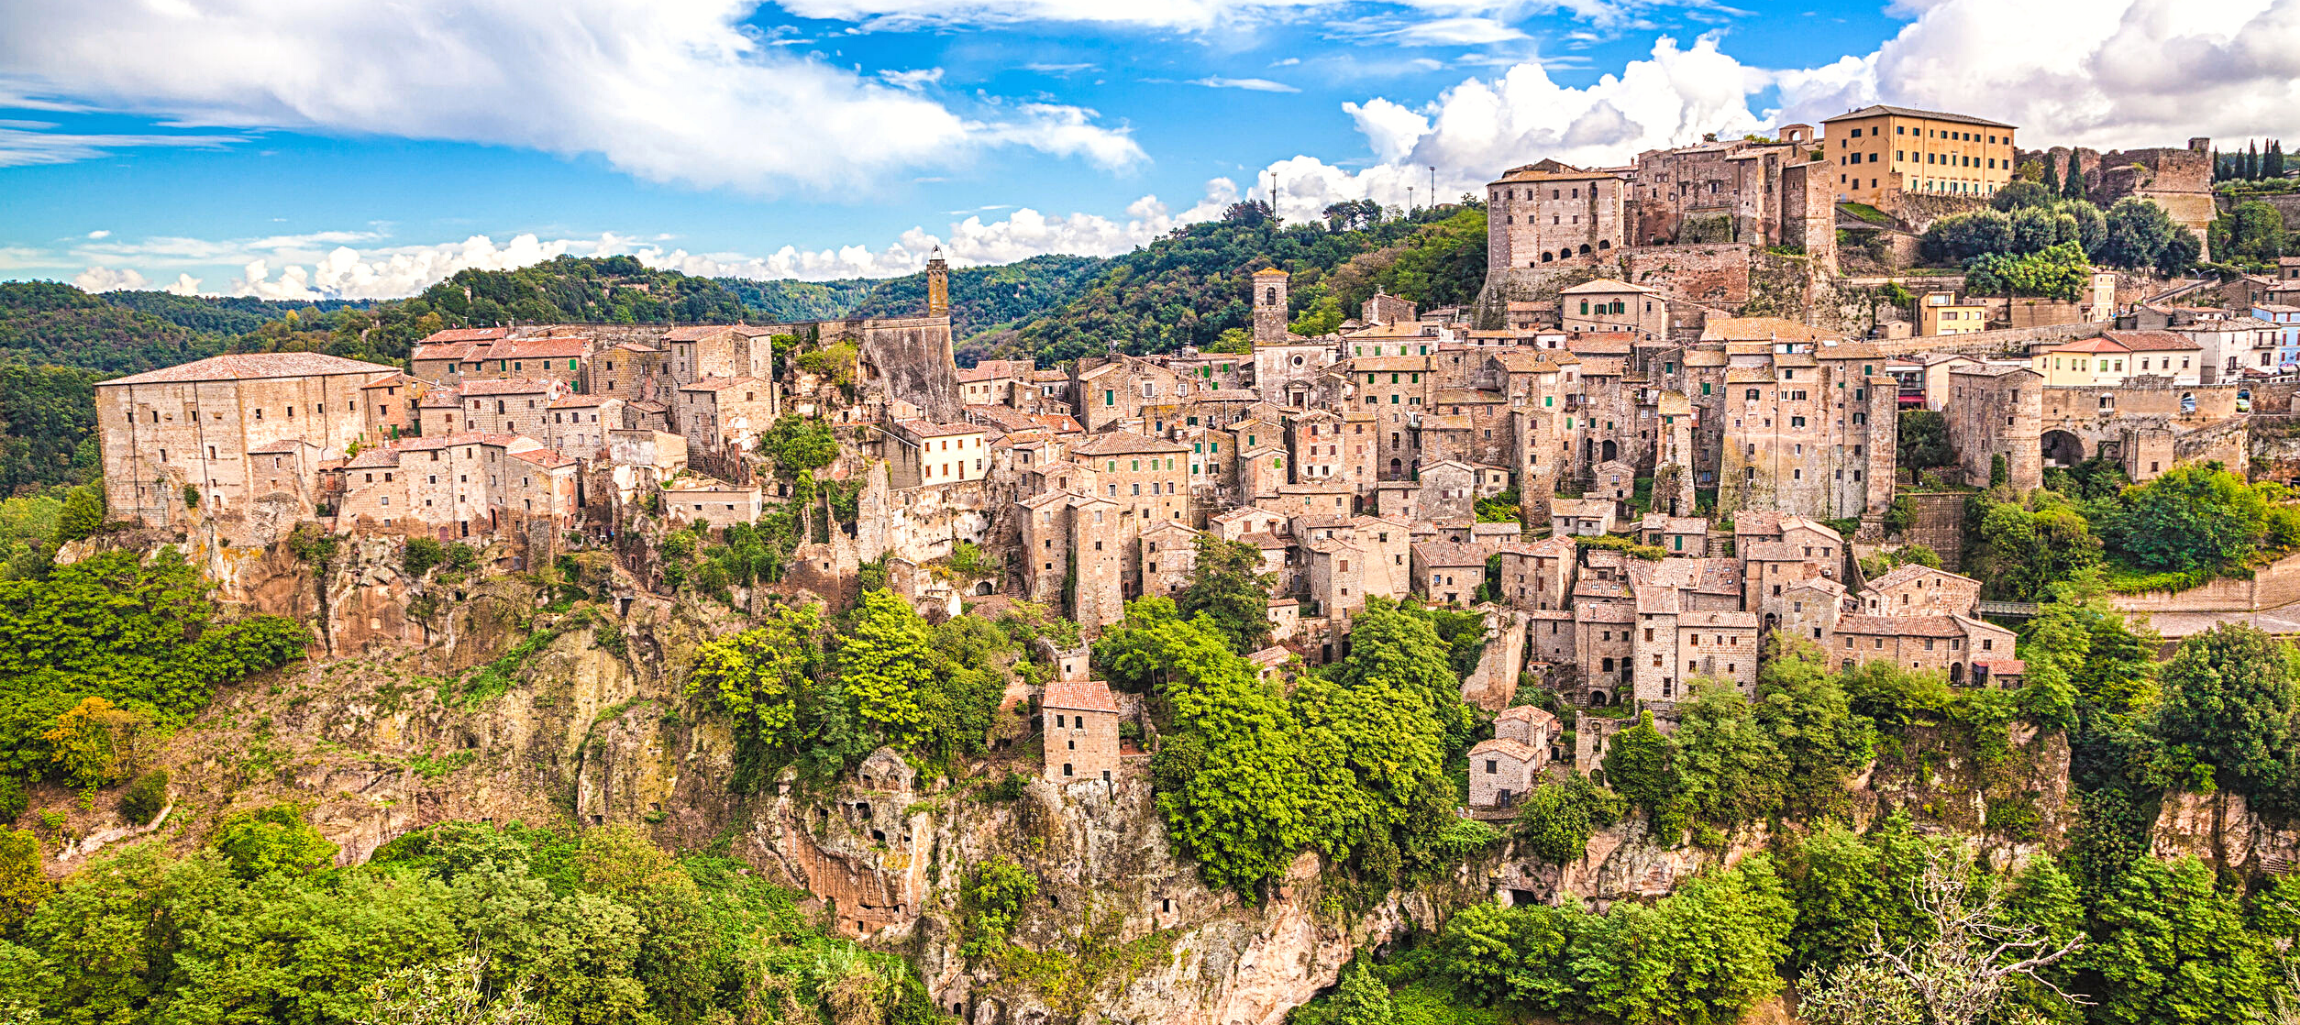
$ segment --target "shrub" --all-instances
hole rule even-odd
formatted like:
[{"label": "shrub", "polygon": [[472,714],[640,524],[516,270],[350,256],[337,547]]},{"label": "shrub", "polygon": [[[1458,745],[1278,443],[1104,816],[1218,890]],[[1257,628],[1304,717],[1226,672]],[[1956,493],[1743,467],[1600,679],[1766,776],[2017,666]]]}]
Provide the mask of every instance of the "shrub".
[{"label": "shrub", "polygon": [[421,578],[446,558],[446,548],[439,542],[430,538],[416,537],[407,541],[402,553],[402,566],[406,573],[413,577]]},{"label": "shrub", "polygon": [[131,822],[139,825],[149,822],[167,806],[170,777],[166,770],[152,770],[137,777],[120,798],[119,809]]}]

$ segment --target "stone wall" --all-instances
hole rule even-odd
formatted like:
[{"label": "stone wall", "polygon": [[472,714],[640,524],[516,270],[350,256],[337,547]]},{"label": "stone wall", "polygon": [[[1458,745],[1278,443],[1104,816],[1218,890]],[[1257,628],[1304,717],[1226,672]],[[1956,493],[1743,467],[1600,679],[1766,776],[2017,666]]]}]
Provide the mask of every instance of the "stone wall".
[{"label": "stone wall", "polygon": [[2294,554],[2259,569],[2249,579],[2221,578],[2188,590],[2115,596],[2113,602],[2120,610],[2137,613],[2180,612],[2247,612],[2278,608],[2300,601],[2300,554]]},{"label": "stone wall", "polygon": [[1962,530],[1967,495],[1960,493],[1903,493],[1896,500],[1905,500],[1915,508],[1915,523],[1899,537],[1899,543],[1905,545],[1923,545],[1940,555],[1945,569],[1957,571],[1961,562]]}]

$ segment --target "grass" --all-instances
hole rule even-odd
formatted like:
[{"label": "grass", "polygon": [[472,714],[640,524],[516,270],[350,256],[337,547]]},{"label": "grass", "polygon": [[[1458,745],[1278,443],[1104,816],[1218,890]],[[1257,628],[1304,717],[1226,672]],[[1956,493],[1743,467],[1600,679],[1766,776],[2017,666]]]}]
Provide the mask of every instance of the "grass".
[{"label": "grass", "polygon": [[561,629],[555,626],[533,631],[519,644],[489,663],[444,681],[441,685],[439,696],[442,704],[453,704],[471,708],[507,693],[515,681],[515,675],[525,661],[557,637]]},{"label": "grass", "polygon": [[1864,222],[1881,225],[1893,224],[1893,218],[1869,204],[1846,202],[1837,204],[1838,209]]}]

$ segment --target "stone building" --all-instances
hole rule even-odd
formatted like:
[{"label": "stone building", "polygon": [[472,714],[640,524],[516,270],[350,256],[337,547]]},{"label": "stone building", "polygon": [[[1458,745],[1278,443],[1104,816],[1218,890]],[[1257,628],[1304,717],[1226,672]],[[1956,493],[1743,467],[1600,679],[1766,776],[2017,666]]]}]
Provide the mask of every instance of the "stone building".
[{"label": "stone building", "polygon": [[890,486],[898,489],[982,480],[986,474],[990,451],[990,435],[984,428],[973,424],[938,424],[924,420],[896,420],[885,433],[891,442],[887,446]]},{"label": "stone building", "polygon": [[1118,727],[1120,712],[1114,696],[1102,681],[1080,679],[1047,683],[1041,701],[1044,735],[1045,777],[1056,785],[1095,780],[1114,783],[1122,761]]},{"label": "stone building", "polygon": [[[195,509],[204,516],[245,516],[261,502],[273,505],[286,526],[314,512],[319,461],[340,458],[350,443],[368,434],[368,414],[361,406],[364,385],[397,374],[394,368],[317,353],[230,354],[102,382],[96,386],[97,434],[102,452],[108,515],[157,527],[181,524]],[[285,442],[311,447],[311,457],[268,450]]]},{"label": "stone building", "polygon": [[1784,126],[1779,141],[1749,139],[1711,142],[1641,153],[1629,178],[1628,201],[1634,213],[1632,239],[1641,244],[1731,242],[1771,245],[1781,243],[1785,197],[1792,194],[1782,181],[1785,170],[1810,160],[1811,128],[1801,125]]},{"label": "stone building", "polygon": [[682,385],[676,389],[677,402],[674,406],[680,433],[688,438],[691,445],[707,449],[730,448],[749,451],[776,420],[778,404],[774,382],[763,378],[739,376],[707,378]]},{"label": "stone building", "polygon": [[1877,616],[1861,614],[1839,616],[1827,651],[1843,670],[1862,662],[1883,660],[1908,669],[1944,672],[1952,686],[1969,682],[1972,660],[2008,656],[2014,651],[2014,634],[1999,626],[1960,615],[1908,616]]},{"label": "stone building", "polygon": [[550,378],[467,378],[455,391],[462,404],[462,424],[446,426],[449,432],[466,431],[489,434],[542,436],[549,419],[551,404],[568,391],[565,382]]},{"label": "stone building", "polygon": [[1653,289],[1612,279],[1601,278],[1560,289],[1561,318],[1568,334],[1587,332],[1625,333],[1639,339],[1665,339],[1669,333],[1668,300]]},{"label": "stone building", "polygon": [[1488,186],[1488,268],[1537,269],[1552,263],[1590,262],[1625,244],[1627,236],[1623,213],[1623,181],[1616,171],[1578,169],[1550,159],[1512,169]]},{"label": "stone building", "polygon": [[665,516],[674,523],[703,522],[720,529],[735,523],[755,523],[763,511],[763,495],[756,485],[735,485],[689,472],[661,486],[660,498]]},{"label": "stone building", "polygon": [[619,398],[594,394],[571,394],[555,399],[548,408],[547,417],[537,436],[547,447],[567,455],[584,459],[598,459],[609,444],[609,432],[622,429],[624,401]]}]

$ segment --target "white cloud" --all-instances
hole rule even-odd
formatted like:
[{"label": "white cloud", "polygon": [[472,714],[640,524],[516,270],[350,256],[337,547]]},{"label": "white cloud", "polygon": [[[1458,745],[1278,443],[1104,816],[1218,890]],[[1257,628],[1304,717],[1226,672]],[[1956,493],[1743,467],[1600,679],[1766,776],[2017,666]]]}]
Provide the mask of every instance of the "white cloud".
[{"label": "white cloud", "polygon": [[[961,110],[764,42],[741,25],[761,0],[687,0],[640,5],[607,0],[407,0],[389,4],[281,4],[267,0],[216,0],[156,7],[139,0],[85,0],[73,3],[15,5],[0,36],[0,72],[13,92],[174,119],[182,124],[372,134],[522,147],[568,156],[596,154],[621,171],[650,180],[760,192],[846,188],[903,170],[965,162],[991,146],[1023,147],[1122,168],[1145,158],[1124,129],[1093,124],[1087,111],[1042,104],[1009,107],[985,98]],[[78,136],[0,128],[0,164],[82,159],[122,146],[225,145],[233,136]]]},{"label": "white cloud", "polygon": [[[1439,17],[1472,15],[1520,18],[1537,14],[1562,13],[1602,25],[1620,24],[1641,10],[1664,5],[1667,0],[1130,0],[1121,3],[1110,0],[779,0],[779,5],[795,16],[853,22],[868,30],[903,30],[925,26],[1018,24],[1026,22],[1084,24],[1126,28],[1203,32],[1264,22],[1293,20],[1368,6]],[[1711,0],[1690,0],[1666,5],[1704,8],[1716,6]]]},{"label": "white cloud", "polygon": [[162,290],[176,295],[187,296],[200,294],[201,279],[194,277],[187,273],[179,273],[176,281],[164,286]]},{"label": "white cloud", "polygon": [[1275,93],[1299,93],[1299,88],[1264,78],[1240,78],[1206,77],[1194,80],[1190,83],[1211,88],[1223,88]]},{"label": "white cloud", "polygon": [[112,233],[108,230],[103,230],[99,229],[88,232],[86,238],[94,240],[98,240],[106,238]]},{"label": "white cloud", "polygon": [[925,69],[897,71],[893,70],[882,70],[879,74],[888,84],[901,88],[914,91],[921,90],[927,85],[939,82],[944,75],[944,69],[937,67]]},{"label": "white cloud", "polygon": [[98,158],[123,149],[173,148],[216,149],[247,140],[245,136],[204,134],[93,134],[50,131],[55,126],[37,122],[8,122],[0,125],[0,167],[60,164]]},{"label": "white cloud", "polygon": [[141,290],[147,288],[147,282],[143,275],[133,269],[115,269],[102,266],[92,266],[73,278],[73,284],[84,291],[93,293],[121,290]]},{"label": "white cloud", "polygon": [[1882,102],[1971,113],[2018,125],[2025,145],[2076,144],[2115,148],[2182,144],[2190,135],[2244,136],[2277,133],[2300,102],[2300,0],[2033,0],[2015,5],[1987,0],[1931,0],[1913,7],[1917,19],[1869,55],[1779,76],[1785,119],[1814,121],[1865,103]]}]

